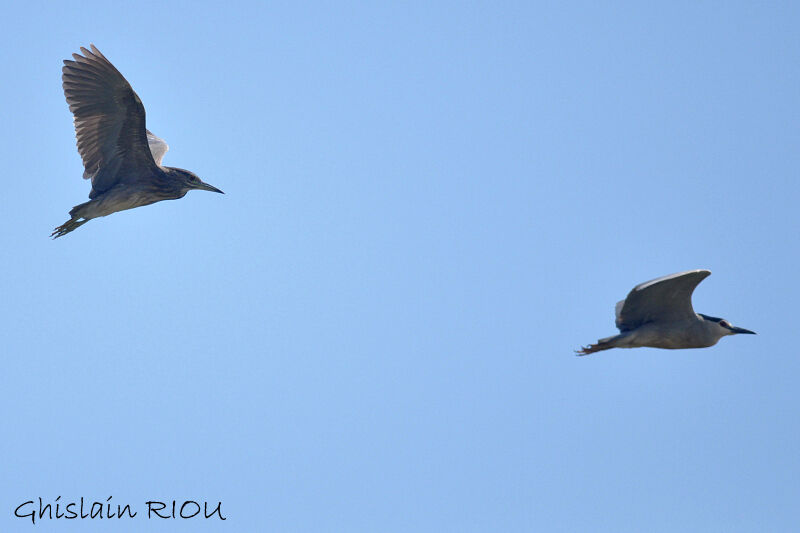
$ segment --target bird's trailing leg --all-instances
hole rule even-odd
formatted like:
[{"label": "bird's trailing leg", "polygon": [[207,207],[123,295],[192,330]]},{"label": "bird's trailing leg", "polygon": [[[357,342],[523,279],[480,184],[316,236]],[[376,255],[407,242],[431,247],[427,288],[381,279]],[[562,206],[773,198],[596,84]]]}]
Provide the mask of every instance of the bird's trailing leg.
[{"label": "bird's trailing leg", "polygon": [[618,334],[617,336],[601,339],[595,344],[584,347],[574,353],[579,356],[584,356],[593,353],[613,348],[618,346],[618,340],[624,336]]},{"label": "bird's trailing leg", "polygon": [[89,200],[91,201],[74,206],[69,212],[71,219],[55,229],[50,236],[54,239],[60,237],[76,229],[97,216],[103,216],[108,213],[98,212],[97,208],[99,203],[97,200]]},{"label": "bird's trailing leg", "polygon": [[78,218],[73,218],[69,220],[62,225],[55,228],[51,235],[52,238],[55,239],[64,235],[76,229],[90,220],[91,219],[85,219],[81,220],[79,216]]}]

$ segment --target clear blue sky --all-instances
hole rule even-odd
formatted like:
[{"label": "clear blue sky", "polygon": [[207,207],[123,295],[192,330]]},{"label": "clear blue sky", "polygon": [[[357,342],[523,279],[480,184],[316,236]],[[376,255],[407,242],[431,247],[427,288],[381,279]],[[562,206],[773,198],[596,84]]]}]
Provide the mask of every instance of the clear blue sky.
[{"label": "clear blue sky", "polygon": [[[0,447],[0,531],[553,532],[791,531],[799,527],[798,309],[800,121],[800,10],[796,3],[674,2],[651,8],[640,3],[324,3],[82,2],[61,5],[30,2],[6,6],[2,24],[3,186],[0,412],[4,427]],[[191,191],[185,198],[96,219],[58,241],[47,236],[88,193],[60,80],[62,59],[93,41],[128,79],[146,105],[148,126],[172,146],[163,163],[192,170],[227,195]],[[572,350],[615,332],[612,308],[637,282],[695,267],[714,271],[695,293],[695,309],[760,333],[725,339],[706,351],[615,350],[577,359]],[[141,515],[125,521],[43,520],[34,527],[12,515],[18,503],[59,497],[131,504]],[[221,500],[227,521],[154,521],[143,518],[145,500]]]}]

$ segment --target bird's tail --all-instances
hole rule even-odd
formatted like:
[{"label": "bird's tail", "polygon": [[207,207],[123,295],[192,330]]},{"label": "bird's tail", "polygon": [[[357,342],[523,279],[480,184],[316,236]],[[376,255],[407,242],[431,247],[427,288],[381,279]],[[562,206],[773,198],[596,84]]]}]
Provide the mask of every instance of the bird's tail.
[{"label": "bird's tail", "polygon": [[583,347],[575,352],[577,356],[582,356],[601,351],[607,350],[617,346],[617,342],[623,335],[619,335],[601,339],[595,344]]}]

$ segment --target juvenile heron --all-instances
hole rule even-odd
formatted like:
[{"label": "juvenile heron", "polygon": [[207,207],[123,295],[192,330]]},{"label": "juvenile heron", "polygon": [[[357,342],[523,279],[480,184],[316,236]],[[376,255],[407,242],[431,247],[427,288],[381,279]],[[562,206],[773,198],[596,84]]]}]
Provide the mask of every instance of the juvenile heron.
[{"label": "juvenile heron", "polygon": [[700,348],[713,346],[724,336],[738,334],[756,334],[752,331],[733,326],[726,320],[693,312],[691,297],[697,285],[712,273],[707,270],[691,270],[661,277],[639,284],[631,290],[626,299],[617,303],[615,308],[616,326],[621,333],[615,336],[601,339],[595,344],[583,348],[576,354],[585,355],[612,348],[651,347],[669,349]]},{"label": "juvenile heron", "polygon": [[125,78],[92,44],[91,51],[81,47],[83,55],[73,54],[74,60],[64,60],[62,71],[63,90],[74,119],[78,149],[85,168],[83,179],[91,179],[90,201],[76,206],[70,210],[71,219],[55,229],[50,237],[58,238],[76,229],[91,219],[165,200],[182,198],[189,190],[196,189],[222,193],[222,191],[202,181],[192,172],[177,168],[160,166],[168,147],[166,143],[146,129],[144,105]]}]

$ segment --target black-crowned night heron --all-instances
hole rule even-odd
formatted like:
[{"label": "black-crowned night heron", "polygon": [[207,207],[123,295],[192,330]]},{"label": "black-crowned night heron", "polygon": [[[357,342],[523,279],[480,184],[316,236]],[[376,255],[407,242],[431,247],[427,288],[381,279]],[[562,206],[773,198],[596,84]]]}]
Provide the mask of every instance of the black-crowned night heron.
[{"label": "black-crowned night heron", "polygon": [[55,229],[51,236],[57,238],[71,232],[91,219],[165,200],[182,198],[189,190],[196,189],[223,193],[218,189],[203,182],[193,173],[183,169],[161,166],[161,161],[168,148],[166,143],[146,129],[144,105],[123,76],[99,51],[93,44],[90,51],[81,47],[83,55],[73,54],[74,60],[65,60],[62,75],[63,88],[70,110],[73,114],[78,147],[85,169],[83,177],[92,181],[90,201],[74,207],[70,212],[71,219]]},{"label": "black-crowned night heron", "polygon": [[595,344],[583,348],[576,354],[584,355],[616,347],[621,348],[648,347],[671,349],[700,348],[713,346],[724,336],[738,334],[756,334],[752,331],[733,326],[726,320],[693,312],[691,300],[692,294],[697,285],[712,273],[707,270],[693,270],[664,276],[640,284],[633,288],[625,300],[618,302],[615,309],[617,327],[621,333],[615,336],[601,339]]}]

